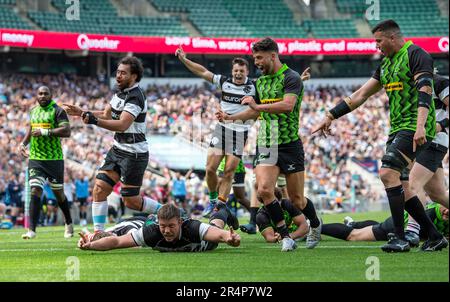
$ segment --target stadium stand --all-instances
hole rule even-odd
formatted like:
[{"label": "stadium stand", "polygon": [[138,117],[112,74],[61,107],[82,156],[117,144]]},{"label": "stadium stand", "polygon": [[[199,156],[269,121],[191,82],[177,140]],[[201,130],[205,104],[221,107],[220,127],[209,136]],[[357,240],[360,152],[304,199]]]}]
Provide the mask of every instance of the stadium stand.
[{"label": "stadium stand", "polygon": [[[402,29],[403,33],[407,36],[431,36],[448,35],[448,11],[445,17],[441,16],[440,10],[438,6],[438,1],[432,0],[418,0],[413,2],[406,0],[391,1],[385,0],[380,0],[380,19],[387,19],[391,18],[397,21]],[[356,0],[336,0],[338,12],[351,14],[355,18],[360,18],[365,15],[365,11],[368,7],[364,2]],[[373,27],[380,20],[368,20],[370,27]]]},{"label": "stadium stand", "polygon": [[[365,15],[368,5],[364,1],[354,0],[334,0],[337,12],[328,19],[295,18],[293,13],[283,0],[194,0],[190,1],[176,0],[147,0],[162,15],[158,16],[119,16],[117,9],[109,0],[85,0],[81,2],[80,20],[67,20],[65,16],[67,5],[64,0],[51,0],[52,10],[42,11],[27,11],[27,17],[42,29],[67,32],[79,32],[113,34],[160,36],[188,36],[192,33],[182,24],[182,20],[189,21],[202,36],[217,37],[260,37],[269,36],[277,38],[299,38],[314,37],[318,38],[359,37],[368,33],[368,29],[374,26],[379,20],[367,20]],[[394,18],[398,22],[406,36],[448,36],[448,13],[441,10],[439,4],[442,0],[416,0],[413,5],[407,0],[390,1],[380,0],[380,19]],[[14,0],[0,0],[0,27],[27,29],[32,28],[14,11],[18,3]],[[366,30],[358,31],[357,24],[364,26]]]},{"label": "stadium stand", "polygon": [[20,17],[14,10],[12,6],[1,6],[3,4],[13,5],[16,3],[13,1],[4,0],[0,2],[0,28],[6,28],[27,29],[31,29],[31,26]]}]

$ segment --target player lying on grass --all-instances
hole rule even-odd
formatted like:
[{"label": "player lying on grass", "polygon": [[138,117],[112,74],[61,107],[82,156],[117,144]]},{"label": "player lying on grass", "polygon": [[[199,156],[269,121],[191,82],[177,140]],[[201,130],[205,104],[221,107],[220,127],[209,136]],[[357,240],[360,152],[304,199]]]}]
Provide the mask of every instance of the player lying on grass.
[{"label": "player lying on grass", "polygon": [[[309,231],[309,227],[305,217],[302,212],[293,205],[290,200],[283,198],[282,194],[282,190],[279,188],[275,188],[275,195],[280,204],[283,211],[284,218],[290,234],[290,236],[293,240],[300,239],[306,235]],[[269,214],[265,208],[266,207],[261,207],[258,211],[256,217],[256,223],[261,234],[268,243],[273,243],[280,242],[282,239],[280,234],[275,231],[276,227],[272,220],[270,218]]]},{"label": "player lying on grass", "polygon": [[[347,222],[343,224],[338,223],[326,224],[323,225],[322,234],[348,241],[386,241],[394,231],[394,226],[392,217],[390,217],[381,223],[371,220],[356,222],[347,218]],[[426,206],[426,214],[433,222],[439,232],[448,238],[449,234],[449,225],[448,220],[449,210],[441,205],[436,203],[431,203]],[[425,234],[421,229],[419,236],[423,239],[427,239]],[[408,216],[406,211],[404,217],[404,222],[406,226],[408,222]],[[419,239],[415,242],[410,242],[411,246],[419,246]]]},{"label": "player lying on grass", "polygon": [[[196,220],[188,219],[183,221],[180,216],[180,212],[179,208],[172,204],[167,204],[161,207],[157,215],[159,224],[149,224],[120,236],[111,236],[102,238],[97,240],[93,240],[87,236],[80,234],[81,238],[78,243],[79,248],[85,250],[98,250],[102,251],[122,248],[137,247],[135,246],[149,247],[162,252],[197,252],[211,250],[215,249],[220,242],[236,247],[240,245],[240,236],[234,232],[233,227],[238,228],[237,220],[227,208],[225,204],[218,203],[212,215],[208,224]],[[223,230],[226,222],[230,227],[230,231]]]}]

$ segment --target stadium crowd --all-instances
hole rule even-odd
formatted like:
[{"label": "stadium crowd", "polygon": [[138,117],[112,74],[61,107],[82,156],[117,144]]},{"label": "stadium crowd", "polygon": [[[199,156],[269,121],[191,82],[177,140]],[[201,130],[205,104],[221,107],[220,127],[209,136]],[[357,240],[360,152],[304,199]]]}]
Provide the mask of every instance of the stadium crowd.
[{"label": "stadium crowd", "polygon": [[[354,91],[358,87],[320,87],[313,90],[306,85],[301,110],[301,135],[305,149],[307,168],[307,185],[309,192],[319,196],[326,196],[328,201],[327,207],[339,206],[342,201],[350,199],[353,184],[357,194],[372,202],[378,202],[384,198],[383,192],[374,190],[360,177],[355,181],[346,162],[348,158],[368,159],[380,159],[384,152],[384,146],[389,128],[387,124],[388,104],[387,96],[383,93],[376,94],[362,108],[338,120],[332,137],[310,136],[311,128],[325,115],[325,108],[329,108],[344,96]],[[0,203],[10,204],[9,183],[14,180],[23,186],[25,180],[26,160],[18,155],[18,146],[25,134],[29,109],[36,104],[35,91],[42,84],[49,86],[53,90],[54,100],[58,103],[72,103],[89,110],[102,110],[112,95],[111,89],[96,78],[85,78],[72,75],[44,76],[16,74],[0,76]],[[145,88],[149,104],[148,121],[149,135],[164,134],[180,135],[189,140],[207,146],[216,122],[214,115],[217,109],[220,92],[206,83],[202,86],[161,86],[151,85]],[[114,142],[111,132],[83,125],[79,118],[72,118],[71,122],[72,134],[70,138],[64,140],[63,147],[66,158],[76,165],[66,165],[69,184],[74,182],[77,177],[91,177],[93,171],[101,165],[104,155]],[[154,175],[149,171],[144,175],[143,193],[165,203],[172,201],[176,174],[165,168],[162,177]],[[207,204],[206,186],[203,180],[193,172],[188,177],[178,176],[193,212],[198,213],[199,209]],[[255,152],[257,122],[250,133],[246,152],[251,155]],[[82,167],[85,171],[79,176],[79,169],[73,167]],[[445,169],[448,179],[448,156]],[[0,205],[0,218],[3,213]]]}]

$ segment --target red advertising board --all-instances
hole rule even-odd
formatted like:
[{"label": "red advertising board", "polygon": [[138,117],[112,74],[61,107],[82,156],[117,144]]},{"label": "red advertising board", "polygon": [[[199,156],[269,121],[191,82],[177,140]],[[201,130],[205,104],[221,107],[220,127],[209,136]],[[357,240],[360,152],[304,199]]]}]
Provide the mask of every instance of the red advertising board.
[{"label": "red advertising board", "polygon": [[[182,45],[186,53],[209,54],[251,54],[251,44],[258,39],[236,38],[179,37],[154,37],[107,35],[97,34],[75,33],[5,29],[0,29],[0,46],[5,46],[27,48],[56,49],[67,50],[84,50],[104,52],[162,53],[174,53],[178,45]],[[368,55],[378,53],[373,39],[367,38],[350,38],[346,39],[276,39],[279,45],[280,54],[285,55]],[[430,53],[449,53],[449,37],[415,37],[407,38],[423,48]]]}]

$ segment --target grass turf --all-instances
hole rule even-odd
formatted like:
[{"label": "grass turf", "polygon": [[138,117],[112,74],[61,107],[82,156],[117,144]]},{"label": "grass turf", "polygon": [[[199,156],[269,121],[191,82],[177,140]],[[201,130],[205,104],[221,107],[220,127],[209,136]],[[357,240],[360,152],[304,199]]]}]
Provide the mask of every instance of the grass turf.
[{"label": "grass turf", "polygon": [[[324,236],[318,247],[312,250],[305,249],[304,242],[299,243],[299,247],[295,252],[284,253],[280,252],[281,246],[277,244],[266,244],[260,235],[250,235],[240,232],[242,238],[240,247],[233,248],[221,243],[216,250],[203,253],[161,253],[150,249],[138,248],[100,252],[79,250],[76,246],[77,238],[63,239],[63,227],[38,228],[38,238],[26,241],[20,238],[24,229],[0,230],[0,281],[67,281],[66,274],[73,264],[68,257],[75,256],[79,261],[79,281],[88,281],[241,281],[245,282],[258,281],[292,281],[367,281],[366,272],[372,263],[366,264],[367,257],[375,256],[380,260],[379,281],[449,281],[449,254],[447,249],[441,252],[423,253],[413,248],[410,253],[395,254],[387,254],[380,251],[381,242],[347,242]],[[387,217],[389,213],[363,213],[351,215],[356,220],[371,219],[381,221]],[[346,214],[323,215],[324,223],[341,222]],[[80,231],[78,226],[75,231]]]}]

